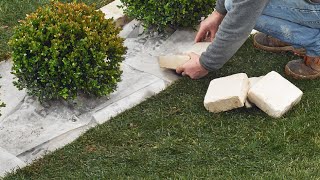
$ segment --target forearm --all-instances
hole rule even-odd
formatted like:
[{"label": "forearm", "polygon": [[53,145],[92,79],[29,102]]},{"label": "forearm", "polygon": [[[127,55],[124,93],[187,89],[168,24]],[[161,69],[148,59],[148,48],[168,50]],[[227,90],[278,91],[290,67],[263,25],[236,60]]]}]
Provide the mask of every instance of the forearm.
[{"label": "forearm", "polygon": [[[270,0],[262,0],[258,2],[255,0],[233,0],[233,6],[232,10],[227,13],[222,22],[216,34],[212,44],[208,48],[200,57],[200,62],[203,67],[209,71],[213,71],[221,68],[235,53],[242,45],[248,37],[254,26],[257,19],[261,14],[264,8],[269,1]],[[217,1],[218,3],[223,1]]]},{"label": "forearm", "polygon": [[214,16],[213,17],[216,21],[216,25],[219,26],[223,20],[225,16],[225,14],[221,14],[219,11],[215,10],[210,16]]}]

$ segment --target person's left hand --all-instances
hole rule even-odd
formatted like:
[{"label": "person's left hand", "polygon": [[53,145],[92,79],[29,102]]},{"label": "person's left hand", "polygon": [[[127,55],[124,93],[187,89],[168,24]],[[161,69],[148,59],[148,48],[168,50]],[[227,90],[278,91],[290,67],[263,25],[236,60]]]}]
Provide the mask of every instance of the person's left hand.
[{"label": "person's left hand", "polygon": [[176,73],[181,74],[184,76],[188,76],[192,79],[198,79],[203,77],[207,75],[208,73],[208,71],[203,67],[202,66],[199,61],[200,56],[194,53],[189,53],[188,55],[190,56],[190,60],[185,63],[181,66],[180,66],[176,69]]}]

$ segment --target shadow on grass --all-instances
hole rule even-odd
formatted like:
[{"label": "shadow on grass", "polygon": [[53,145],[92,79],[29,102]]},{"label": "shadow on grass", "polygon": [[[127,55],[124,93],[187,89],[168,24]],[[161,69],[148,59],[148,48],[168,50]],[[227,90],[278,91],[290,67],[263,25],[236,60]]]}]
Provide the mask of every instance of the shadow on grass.
[{"label": "shadow on grass", "polygon": [[40,179],[57,178],[93,179],[106,178],[110,179],[129,178],[145,178],[150,179],[167,177],[189,179],[199,178],[228,179],[277,179],[302,179],[320,177],[320,149],[319,116],[320,103],[317,99],[319,95],[319,81],[297,81],[288,79],[305,92],[301,102],[282,118],[278,119],[272,119],[256,108],[248,109],[243,108],[217,114],[207,112],[203,105],[203,99],[211,79],[236,73],[244,72],[250,76],[261,76],[273,70],[283,74],[284,65],[290,60],[297,58],[291,55],[266,53],[253,48],[250,39],[241,49],[232,60],[227,63],[223,69],[204,78],[199,80],[182,79],[159,94],[103,124],[90,130],[73,143],[49,155],[14,174],[10,174],[6,179]]}]

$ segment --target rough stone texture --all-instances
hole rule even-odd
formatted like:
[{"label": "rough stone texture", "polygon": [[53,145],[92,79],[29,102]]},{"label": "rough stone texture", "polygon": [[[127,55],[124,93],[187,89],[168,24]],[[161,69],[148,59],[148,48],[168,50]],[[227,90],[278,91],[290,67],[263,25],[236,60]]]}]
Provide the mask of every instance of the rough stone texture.
[{"label": "rough stone texture", "polygon": [[159,64],[161,68],[173,69],[174,70],[178,67],[182,65],[191,59],[190,58],[188,55],[169,55],[167,56],[159,56]]},{"label": "rough stone texture", "polygon": [[232,75],[215,79],[211,81],[204,99],[204,105],[207,110],[211,112],[217,113],[219,112],[231,110],[236,108],[243,107],[247,96],[247,94],[249,87],[249,80],[246,74],[244,73],[240,73]]},{"label": "rough stone texture", "polygon": [[0,177],[3,177],[6,173],[10,172],[15,169],[18,168],[22,168],[22,167],[26,166],[26,164],[18,158],[15,156],[11,154],[4,149],[0,147]]},{"label": "rough stone texture", "polygon": [[300,101],[303,94],[303,92],[298,88],[279,74],[276,72],[272,71],[265,76],[250,89],[248,93],[249,100],[262,110],[272,117],[277,118],[281,117],[284,114],[296,104]]},{"label": "rough stone texture", "polygon": [[[253,77],[249,78],[249,91],[250,89],[250,88],[254,86],[254,84],[255,84],[264,77],[262,76],[258,77]],[[247,98],[245,102],[245,107],[247,108],[251,108],[255,105],[251,102],[250,102],[248,98]]]}]

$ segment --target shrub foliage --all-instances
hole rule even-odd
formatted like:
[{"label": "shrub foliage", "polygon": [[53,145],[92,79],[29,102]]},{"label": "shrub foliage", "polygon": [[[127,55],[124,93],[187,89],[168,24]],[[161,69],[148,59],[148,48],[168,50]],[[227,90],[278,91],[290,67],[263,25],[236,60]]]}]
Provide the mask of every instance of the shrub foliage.
[{"label": "shrub foliage", "polygon": [[215,0],[121,0],[125,7],[125,13],[130,17],[136,18],[138,20],[142,21],[146,27],[151,28],[158,31],[162,31],[168,27],[170,27],[175,29],[181,27],[192,27],[199,24],[200,17],[205,17],[213,12],[215,4]]},{"label": "shrub foliage", "polygon": [[13,62],[12,73],[18,78],[13,84],[20,89],[26,88],[29,94],[38,97],[40,101],[60,98],[67,99],[73,99],[80,92],[90,95],[99,96],[104,96],[114,91],[121,76],[120,64],[127,49],[123,45],[123,39],[118,36],[120,29],[116,28],[112,19],[105,19],[104,14],[100,11],[96,11],[94,5],[88,6],[82,3],[63,3],[55,1],[29,15],[17,26],[13,35],[9,43],[13,51]]}]

